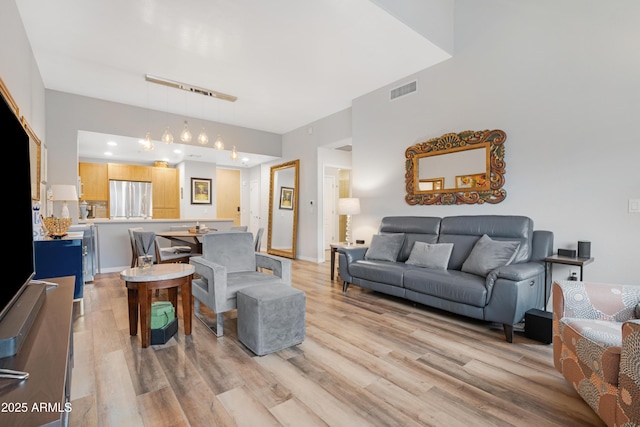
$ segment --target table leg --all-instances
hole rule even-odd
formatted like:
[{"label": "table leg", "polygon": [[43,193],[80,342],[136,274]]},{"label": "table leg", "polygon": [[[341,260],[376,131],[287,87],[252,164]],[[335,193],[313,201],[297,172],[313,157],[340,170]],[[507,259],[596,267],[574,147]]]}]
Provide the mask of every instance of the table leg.
[{"label": "table leg", "polygon": [[147,348],[150,343],[150,329],[151,295],[151,291],[148,287],[147,282],[140,282],[138,286],[138,292],[140,311],[140,318],[141,340],[143,348]]},{"label": "table leg", "polygon": [[129,317],[130,335],[133,336],[137,335],[138,323],[138,289],[128,289],[128,305]]},{"label": "table leg", "polygon": [[171,302],[175,310],[175,311],[177,315],[178,303],[177,290],[176,286],[171,288],[167,289],[169,302],[170,301]]},{"label": "table leg", "polygon": [[181,285],[181,293],[183,308],[183,315],[184,331],[185,335],[190,335],[192,327],[193,302],[192,289],[192,276],[188,276],[186,282]]},{"label": "table leg", "polygon": [[331,249],[331,279],[333,282],[335,275],[335,255],[337,251],[337,248],[333,247]]}]

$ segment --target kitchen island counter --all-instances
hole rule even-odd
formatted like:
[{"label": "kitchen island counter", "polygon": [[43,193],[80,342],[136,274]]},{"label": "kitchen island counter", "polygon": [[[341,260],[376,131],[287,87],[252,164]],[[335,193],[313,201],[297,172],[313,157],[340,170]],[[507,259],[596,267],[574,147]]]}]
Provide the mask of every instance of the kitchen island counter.
[{"label": "kitchen island counter", "polygon": [[[98,273],[119,272],[130,267],[132,255],[128,229],[141,226],[146,231],[162,232],[170,230],[171,226],[195,226],[197,222],[202,226],[221,231],[230,229],[234,224],[234,219],[210,219],[200,218],[198,219],[90,219],[79,223],[94,224],[96,229],[97,243]],[[161,246],[169,246],[168,240],[165,245],[163,242]]]}]

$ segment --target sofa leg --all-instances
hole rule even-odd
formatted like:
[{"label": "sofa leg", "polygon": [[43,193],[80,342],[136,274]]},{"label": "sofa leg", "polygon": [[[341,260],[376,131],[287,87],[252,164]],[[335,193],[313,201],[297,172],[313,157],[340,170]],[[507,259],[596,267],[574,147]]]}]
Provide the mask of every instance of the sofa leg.
[{"label": "sofa leg", "polygon": [[348,289],[349,283],[346,281],[344,281],[343,284],[343,292],[347,292],[347,287]]},{"label": "sofa leg", "polygon": [[505,335],[506,341],[510,343],[513,343],[514,334],[514,330],[513,325],[503,324],[504,331]]}]

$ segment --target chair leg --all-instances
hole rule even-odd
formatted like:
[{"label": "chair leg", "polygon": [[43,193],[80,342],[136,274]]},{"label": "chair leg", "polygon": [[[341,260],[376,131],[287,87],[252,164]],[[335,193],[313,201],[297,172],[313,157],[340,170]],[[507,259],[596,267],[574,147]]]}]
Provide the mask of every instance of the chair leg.
[{"label": "chair leg", "polygon": [[347,287],[348,289],[349,283],[346,281],[344,281],[343,284],[343,292],[347,293],[345,292],[347,292]]},{"label": "chair leg", "polygon": [[200,311],[200,301],[194,298],[194,315],[208,328],[218,337],[223,337],[223,313],[216,313],[216,319],[215,323],[210,319],[202,314]]}]

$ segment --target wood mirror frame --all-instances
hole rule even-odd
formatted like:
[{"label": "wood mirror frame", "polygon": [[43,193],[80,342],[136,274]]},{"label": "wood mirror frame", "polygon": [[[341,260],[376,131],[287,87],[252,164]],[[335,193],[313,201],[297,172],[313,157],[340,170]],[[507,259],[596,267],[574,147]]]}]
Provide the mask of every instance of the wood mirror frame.
[{"label": "wood mirror frame", "polygon": [[[405,150],[406,166],[405,180],[406,184],[406,192],[405,201],[410,205],[437,205],[498,203],[504,200],[507,192],[502,188],[505,181],[504,143],[506,139],[505,131],[499,130],[469,131],[458,133],[449,133],[409,147]],[[419,170],[420,160],[428,157],[437,156],[444,161],[450,160],[453,154],[485,148],[486,158],[485,172],[473,170],[465,171],[466,175],[455,175],[455,181],[452,187],[446,183],[445,178],[431,175]],[[460,188],[459,184],[458,180],[465,182],[465,188]]]},{"label": "wood mirror frame", "polygon": [[299,160],[296,160],[277,165],[271,166],[270,177],[269,212],[267,242],[267,253],[288,258],[295,258],[296,252],[299,188]]}]

